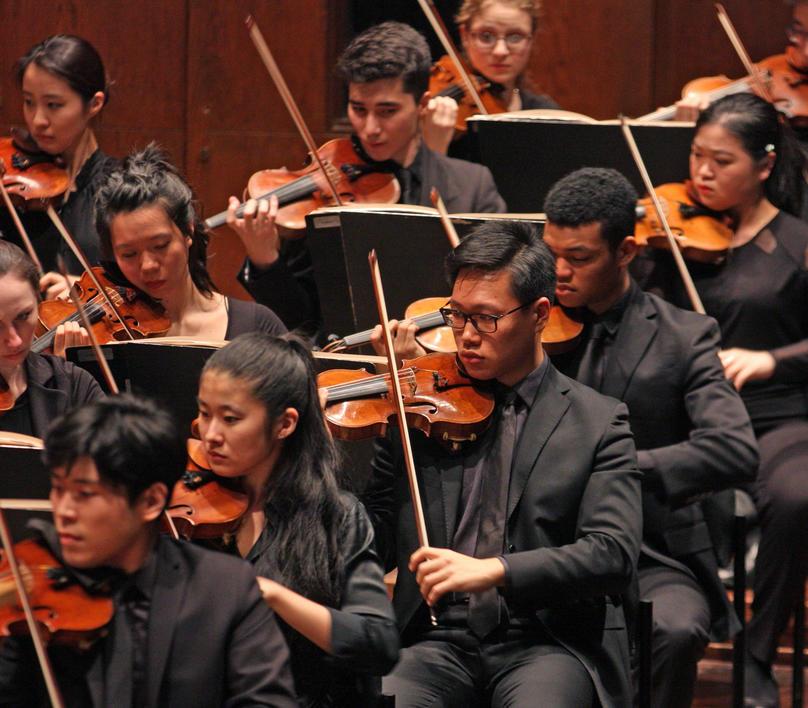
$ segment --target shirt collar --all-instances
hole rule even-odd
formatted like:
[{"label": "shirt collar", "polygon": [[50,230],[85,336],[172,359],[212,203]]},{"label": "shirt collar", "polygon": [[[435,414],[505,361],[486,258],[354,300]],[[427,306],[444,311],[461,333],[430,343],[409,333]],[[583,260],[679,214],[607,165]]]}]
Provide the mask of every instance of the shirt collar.
[{"label": "shirt collar", "polygon": [[532,406],[549,365],[549,357],[545,355],[540,365],[524,378],[510,389],[516,394],[516,401],[521,403],[529,410]]},{"label": "shirt collar", "polygon": [[635,282],[631,279],[629,287],[626,291],[615,303],[610,309],[600,315],[591,314],[590,322],[601,324],[610,337],[614,337],[618,330],[624,314],[638,287]]}]

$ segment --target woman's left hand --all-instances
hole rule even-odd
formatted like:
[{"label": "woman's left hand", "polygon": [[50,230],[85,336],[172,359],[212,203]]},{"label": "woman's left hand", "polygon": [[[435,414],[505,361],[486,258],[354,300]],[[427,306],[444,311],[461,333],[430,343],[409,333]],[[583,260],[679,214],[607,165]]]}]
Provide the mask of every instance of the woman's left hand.
[{"label": "woman's left hand", "polygon": [[65,358],[66,348],[80,346],[86,346],[91,344],[91,340],[85,329],[75,322],[67,322],[58,326],[55,333],[52,348],[54,356]]},{"label": "woman's left hand", "polygon": [[739,391],[748,381],[765,380],[770,378],[774,373],[776,362],[773,355],[767,351],[760,351],[738,348],[731,348],[719,351],[719,356],[727,378]]}]

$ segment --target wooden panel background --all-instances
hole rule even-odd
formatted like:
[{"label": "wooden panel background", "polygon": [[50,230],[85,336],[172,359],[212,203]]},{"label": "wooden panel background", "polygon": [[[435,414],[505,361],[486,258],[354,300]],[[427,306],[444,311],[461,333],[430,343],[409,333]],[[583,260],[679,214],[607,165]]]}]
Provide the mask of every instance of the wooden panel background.
[{"label": "wooden panel background", "polygon": [[[429,33],[412,0],[267,0],[141,0],[135,4],[115,0],[1,0],[0,5],[0,126],[22,123],[20,95],[12,74],[14,61],[37,41],[57,32],[76,33],[89,39],[99,49],[113,82],[111,100],[97,128],[103,149],[119,156],[154,139],[166,147],[191,180],[207,216],[223,208],[228,194],[239,194],[251,173],[265,167],[299,168],[306,152],[245,31],[244,17],[253,12],[319,144],[346,128],[341,118],[344,91],[333,75],[332,60],[361,22],[388,18],[412,21]],[[674,101],[686,80],[697,76],[724,73],[736,78],[743,71],[716,19],[712,0],[546,0],[541,32],[529,70],[537,88],[552,95],[563,107],[599,118],[641,114]],[[760,59],[783,51],[788,8],[781,0],[725,0],[725,4],[753,58]],[[233,277],[243,254],[225,227],[213,238],[211,268],[219,287],[231,294],[240,291]],[[458,2],[438,1],[448,23]]]}]

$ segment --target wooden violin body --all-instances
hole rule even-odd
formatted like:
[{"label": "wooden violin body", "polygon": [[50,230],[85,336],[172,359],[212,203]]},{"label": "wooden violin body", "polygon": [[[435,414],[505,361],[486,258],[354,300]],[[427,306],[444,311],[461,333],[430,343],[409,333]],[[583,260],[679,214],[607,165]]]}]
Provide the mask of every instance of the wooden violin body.
[{"label": "wooden violin body", "polygon": [[[685,258],[695,261],[713,263],[722,261],[729,249],[733,231],[717,215],[696,202],[692,195],[689,182],[665,184],[654,188],[662,203],[668,223]],[[650,198],[644,198],[638,201],[638,220],[636,226],[635,237],[639,245],[669,249],[669,243],[657,214]]]},{"label": "wooden violin body", "polygon": [[69,186],[69,178],[66,171],[54,163],[52,156],[39,152],[25,152],[12,137],[2,137],[0,141],[0,158],[3,162],[5,170],[2,176],[2,180],[15,206],[25,209],[44,209],[63,196]]},{"label": "wooden violin body", "polygon": [[[334,205],[334,200],[326,179],[312,159],[303,170],[291,171],[284,168],[262,170],[253,174],[248,181],[247,192],[252,199],[268,199],[273,195],[278,198],[280,208],[275,223],[287,231],[282,234],[289,237],[291,232],[301,232],[305,227],[305,216],[316,208]],[[349,139],[342,138],[329,141],[318,149],[318,154],[330,176],[342,203],[396,203],[400,196],[400,189],[397,181],[392,173],[377,171],[360,158]],[[226,223],[227,211],[206,219],[205,225],[209,228],[216,228]],[[243,204],[237,210],[238,217],[243,215]]]},{"label": "wooden violin body", "polygon": [[[474,386],[472,382],[458,367],[455,354],[433,353],[404,363],[404,367],[399,372],[408,427],[414,428],[450,447],[456,448],[462,442],[475,440],[488,427],[494,408],[493,394]],[[352,440],[385,435],[390,420],[395,415],[394,404],[391,400],[389,375],[375,376],[363,370],[329,370],[318,375],[318,387],[327,389],[326,421],[335,439]]]},{"label": "wooden violin body", "polygon": [[[29,539],[14,545],[14,553],[21,571],[34,615],[47,641],[85,646],[100,636],[113,615],[113,603],[110,597],[89,594],[74,581],[49,551],[37,541]],[[0,635],[28,634],[28,629],[5,554],[0,567]]]},{"label": "wooden violin body", "polygon": [[[168,332],[171,322],[159,306],[155,306],[133,289],[119,286],[110,281],[101,268],[95,267],[94,273],[113,300],[124,318],[131,332],[138,338],[162,336]],[[99,343],[128,340],[128,336],[120,322],[102,297],[89,275],[85,272],[76,284],[80,298],[84,305]],[[79,321],[76,309],[71,302],[59,299],[42,301],[39,306],[39,321],[42,333],[32,345],[32,351],[40,353],[51,347],[57,325],[70,321]]]},{"label": "wooden violin body", "polygon": [[217,476],[210,470],[204,451],[203,444],[200,440],[188,439],[189,460],[186,472],[180,480],[176,483],[167,512],[181,538],[190,539],[214,539],[235,531],[241,518],[246,512],[249,505],[247,495],[231,489],[219,482]]},{"label": "wooden violin body", "polygon": [[[458,112],[455,126],[456,134],[461,135],[466,132],[466,119],[479,113],[479,108],[467,89],[463,80],[453,61],[449,55],[445,55],[432,66],[429,86],[429,90],[432,95],[447,96],[454,98],[458,105]],[[496,97],[490,89],[490,84],[472,73],[468,72],[471,76],[484,107],[489,114],[503,113],[510,109],[503,101]]]}]

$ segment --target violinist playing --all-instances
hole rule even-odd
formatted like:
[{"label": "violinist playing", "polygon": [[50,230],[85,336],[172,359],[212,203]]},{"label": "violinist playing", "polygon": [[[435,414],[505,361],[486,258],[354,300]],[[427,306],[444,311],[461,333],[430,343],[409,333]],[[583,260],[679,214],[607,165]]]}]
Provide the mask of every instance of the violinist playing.
[{"label": "violinist playing", "polygon": [[[641,533],[640,478],[625,405],[559,374],[542,350],[541,339],[555,291],[554,259],[533,224],[493,220],[478,227],[446,258],[452,295],[442,312],[456,339],[459,364],[468,376],[496,391],[498,405],[489,431],[458,454],[416,432],[411,438],[431,547],[419,547],[400,445],[394,433],[380,442],[369,487],[363,497],[376,531],[378,549],[388,567],[399,568],[393,601],[404,646],[400,661],[383,683],[385,692],[394,694],[397,708],[413,706],[531,706],[625,706],[631,704],[627,634],[620,600],[635,572]],[[437,625],[431,625],[427,605],[435,612]]]},{"label": "violinist playing", "polygon": [[583,168],[559,180],[548,193],[543,209],[548,218],[542,237],[556,257],[557,299],[562,306],[578,310],[586,325],[581,341],[573,351],[553,356],[553,363],[564,373],[602,393],[617,397],[627,404],[643,480],[644,529],[638,572],[640,599],[653,601],[652,672],[654,705],[667,708],[691,706],[699,663],[709,640],[723,641],[740,628],[718,574],[716,553],[707,534],[701,496],[754,480],[758,468],[757,446],[746,409],[731,383],[726,379],[719,356],[720,334],[715,320],[671,304],[640,289],[627,272],[638,250],[634,237],[637,194],[624,176],[612,169]]},{"label": "violinist playing", "polygon": [[[123,394],[76,408],[54,424],[45,438],[45,462],[50,471],[54,524],[37,523],[43,542],[85,588],[104,584],[112,593],[115,610],[108,634],[85,650],[70,645],[51,646],[48,651],[65,705],[71,708],[114,706],[193,706],[216,708],[229,705],[296,706],[288,650],[274,617],[260,597],[254,572],[246,562],[160,535],[160,520],[173,488],[186,466],[186,446],[170,414],[149,401]],[[4,706],[50,706],[29,637],[12,637],[0,644],[0,703]]]},{"label": "violinist playing", "polygon": [[[109,99],[109,83],[101,58],[95,48],[87,40],[71,35],[54,35],[36,45],[18,61],[16,75],[23,95],[23,114],[29,135],[19,132],[14,137],[14,144],[37,157],[42,155],[60,161],[67,173],[69,185],[65,194],[60,197],[56,211],[91,263],[98,264],[99,246],[93,218],[93,199],[99,185],[116,161],[105,155],[98,145],[93,126]],[[55,272],[57,253],[64,257],[72,277],[77,278],[83,269],[69,250],[46,214],[41,211],[28,211],[20,216],[45,271],[40,286],[45,298],[68,295],[64,277]],[[17,229],[5,208],[0,208],[0,232],[5,239],[21,244]]]},{"label": "violinist playing", "polygon": [[337,452],[324,421],[314,377],[313,360],[300,340],[274,338],[258,332],[241,336],[217,352],[208,361],[202,373],[199,390],[199,431],[212,472],[239,484],[249,495],[250,507],[236,532],[224,542],[224,548],[251,561],[257,573],[265,601],[278,615],[291,650],[293,675],[303,706],[371,706],[378,695],[378,677],[390,670],[398,657],[398,634],[374,545],[373,530],[362,504],[341,488]]},{"label": "violinist playing", "polygon": [[0,376],[4,385],[0,398],[6,400],[0,418],[0,430],[43,438],[50,422],[73,407],[93,400],[103,395],[99,385],[89,373],[63,360],[64,346],[79,342],[81,338],[79,330],[58,331],[54,340],[54,355],[37,354],[30,351],[37,322],[39,279],[36,267],[27,254],[14,244],[0,239]]},{"label": "violinist playing", "polygon": [[[758,440],[761,462],[753,493],[761,524],[761,539],[755,568],[753,616],[747,628],[747,698],[757,705],[777,705],[777,687],[771,668],[778,643],[805,578],[808,556],[805,544],[795,541],[808,535],[808,315],[808,224],[795,217],[800,211],[804,158],[793,132],[771,104],[751,94],[736,94],[712,103],[698,118],[690,156],[690,178],[703,205],[726,216],[733,229],[729,254],[719,263],[690,263],[690,271],[707,313],[718,321],[722,337],[721,360],[727,377],[741,393]],[[676,304],[688,306],[679,279],[672,275],[670,254],[656,250],[645,255],[645,287],[658,290]]]},{"label": "violinist playing", "polygon": [[[557,103],[547,95],[535,93],[529,90],[526,73],[539,25],[541,10],[541,0],[463,0],[455,18],[459,28],[462,46],[472,73],[491,85],[485,91],[490,92],[499,106],[499,112],[546,108],[557,109]],[[430,99],[423,117],[423,131],[426,144],[434,151],[466,159],[472,156],[472,148],[468,134],[460,135],[455,131],[459,106],[454,99],[439,93]],[[465,85],[448,55],[440,59],[439,66],[444,65],[457,76],[461,89]],[[462,101],[471,101],[468,95]]]},{"label": "violinist playing", "polygon": [[152,144],[126,158],[121,166],[113,171],[99,187],[95,204],[97,229],[100,236],[103,263],[110,278],[122,285],[133,287],[163,307],[171,323],[167,335],[192,337],[205,340],[228,340],[248,331],[261,331],[280,335],[287,330],[277,316],[265,306],[224,296],[217,291],[206,269],[208,235],[196,212],[192,189],[156,145]]},{"label": "violinist playing", "polygon": [[[395,173],[401,188],[400,203],[431,206],[430,191],[435,186],[442,196],[449,212],[505,212],[506,207],[487,168],[470,162],[448,158],[429,149],[422,140],[419,124],[429,101],[428,87],[431,59],[427,41],[415,29],[398,22],[386,22],[362,32],[346,48],[338,62],[337,72],[348,83],[348,112],[357,151],[370,165]],[[244,242],[248,259],[239,278],[255,300],[272,308],[290,329],[303,327],[309,335],[318,329],[320,322],[319,296],[314,278],[311,261],[304,239],[280,242],[274,221],[277,210],[276,200],[248,203],[243,219],[236,218],[237,198],[230,197],[228,222]]]}]

